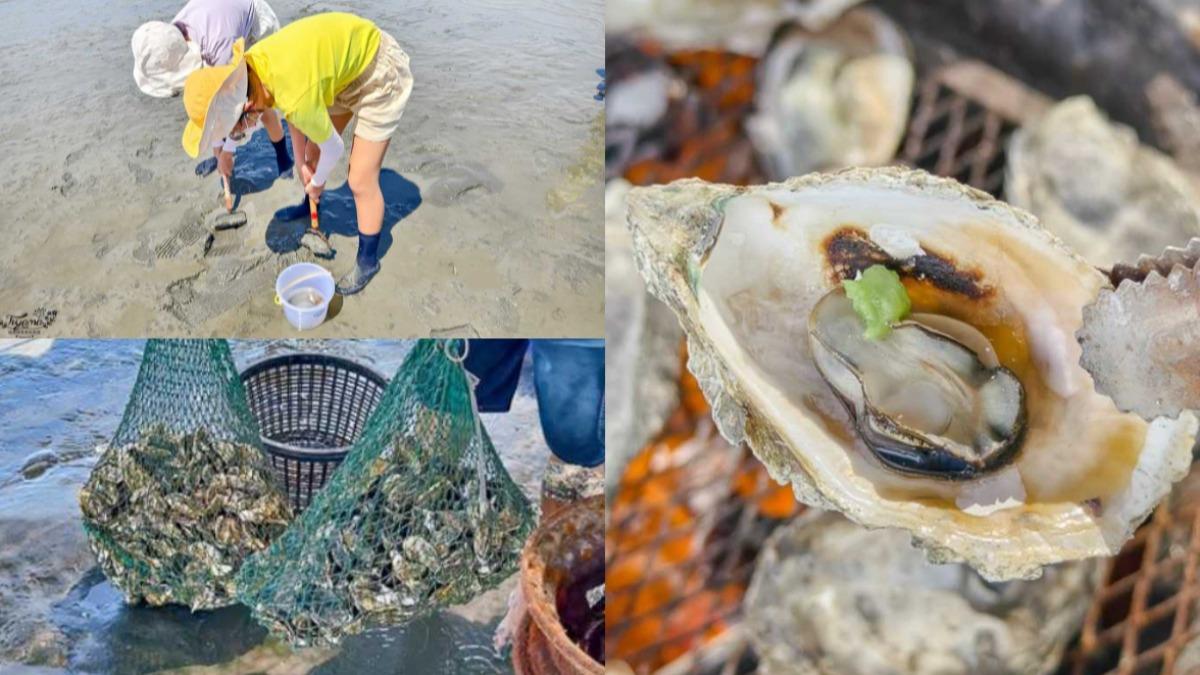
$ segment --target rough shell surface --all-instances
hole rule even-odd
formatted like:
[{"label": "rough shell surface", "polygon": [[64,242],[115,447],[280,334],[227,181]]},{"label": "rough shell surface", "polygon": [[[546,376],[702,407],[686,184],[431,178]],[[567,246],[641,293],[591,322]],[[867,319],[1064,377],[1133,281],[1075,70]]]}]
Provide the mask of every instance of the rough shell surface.
[{"label": "rough shell surface", "polygon": [[[1149,426],[1126,483],[1104,505],[1099,518],[1094,504],[1088,501],[1025,505],[999,516],[978,516],[916,500],[890,500],[864,490],[844,451],[840,463],[814,469],[813,451],[785,438],[785,426],[812,431],[825,448],[837,444],[813,420],[777,419],[739,374],[738,367],[701,316],[698,294],[705,259],[721,236],[725,204],[738,196],[784,191],[798,193],[850,185],[950,203],[999,228],[1001,234],[1035,242],[1045,254],[1088,281],[1081,288],[1100,288],[1106,279],[1038,225],[1035,217],[967,186],[919,171],[893,167],[809,175],[755,188],[715,185],[692,179],[630,192],[628,217],[640,269],[650,290],[674,310],[688,336],[689,369],[695,374],[713,409],[713,417],[724,436],[732,443],[747,442],[777,480],[791,484],[799,500],[819,508],[836,509],[866,527],[904,527],[934,562],[967,562],[989,580],[1037,577],[1045,564],[1115,553],[1186,471],[1198,424],[1191,414],[1176,421],[1159,419]],[[794,260],[795,269],[802,269],[806,260]],[[1078,301],[1075,311],[1092,298]],[[1069,342],[1075,326],[1063,338]]]},{"label": "rough shell surface", "polygon": [[747,629],[765,675],[836,672],[845,675],[899,672],[894,664],[906,664],[903,672],[945,675],[976,673],[1052,673],[1088,609],[1100,566],[1094,561],[1067,563],[1049,568],[1039,580],[990,584],[965,565],[931,565],[898,530],[867,530],[833,513],[809,512],[775,532],[761,555],[746,600]]},{"label": "rough shell surface", "polygon": [[628,460],[658,432],[677,402],[680,361],[678,350],[683,336],[677,321],[668,308],[648,293],[634,261],[632,243],[624,221],[629,183],[616,178],[606,186],[605,260],[605,322],[607,361],[605,372],[605,404],[606,490],[614,491]]},{"label": "rough shell surface", "polygon": [[1191,182],[1166,155],[1140,143],[1133,129],[1111,122],[1088,97],[1075,97],[1059,102],[1042,117],[1016,131],[1009,144],[1005,188],[1007,200],[1033,213],[1043,225],[1094,264],[1105,267],[1143,253],[1154,253],[1200,234],[1200,196]]},{"label": "rough shell surface", "polygon": [[1200,239],[1194,239],[1187,248],[1170,249],[1157,258],[1144,257],[1123,273],[1125,278],[1115,290],[1105,289],[1094,303],[1084,309],[1084,323],[1077,336],[1083,349],[1081,363],[1095,379],[1098,390],[1112,397],[1120,409],[1134,412],[1147,419],[1159,416],[1174,417],[1184,410],[1200,410]]}]

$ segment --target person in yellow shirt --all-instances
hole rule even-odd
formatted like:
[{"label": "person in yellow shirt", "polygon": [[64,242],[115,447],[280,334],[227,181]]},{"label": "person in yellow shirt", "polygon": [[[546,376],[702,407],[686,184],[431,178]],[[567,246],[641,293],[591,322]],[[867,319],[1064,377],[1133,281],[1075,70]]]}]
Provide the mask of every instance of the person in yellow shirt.
[{"label": "person in yellow shirt", "polygon": [[293,211],[295,216],[308,215],[308,200],[318,205],[329,173],[345,152],[341,134],[352,118],[357,118],[349,161],[348,183],[354,196],[358,222],[359,244],[355,268],[338,280],[337,292],[347,295],[360,292],[379,271],[378,247],[385,205],[379,183],[381,163],[413,88],[409,59],[394,38],[366,19],[348,13],[324,13],[297,20],[245,50],[241,39],[235,43],[230,65],[200,69],[187,78],[183,98],[189,119],[181,139],[185,150],[192,158],[218,138],[236,138],[255,125],[266,110],[278,109],[289,124],[294,153],[306,195],[304,204]]}]

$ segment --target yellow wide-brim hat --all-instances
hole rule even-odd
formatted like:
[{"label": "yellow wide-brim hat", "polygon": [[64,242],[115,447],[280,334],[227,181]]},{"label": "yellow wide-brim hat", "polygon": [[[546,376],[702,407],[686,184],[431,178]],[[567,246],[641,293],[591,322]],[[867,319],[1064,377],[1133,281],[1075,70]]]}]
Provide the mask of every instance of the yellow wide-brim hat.
[{"label": "yellow wide-brim hat", "polygon": [[227,65],[200,68],[189,75],[184,85],[183,100],[189,120],[183,133],[182,142],[185,151],[192,158],[198,157],[202,148],[210,149],[232,131],[242,113],[247,98],[248,76],[244,53],[244,39],[238,39],[233,45],[231,62]]}]

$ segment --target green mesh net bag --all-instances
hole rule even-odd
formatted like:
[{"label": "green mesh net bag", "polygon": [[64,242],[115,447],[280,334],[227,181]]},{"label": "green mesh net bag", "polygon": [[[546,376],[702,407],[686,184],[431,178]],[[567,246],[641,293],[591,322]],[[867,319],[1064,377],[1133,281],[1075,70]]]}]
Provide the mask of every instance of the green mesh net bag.
[{"label": "green mesh net bag", "polygon": [[461,363],[462,343],[422,340],[405,360],[360,437],[333,478],[286,533],[245,565],[238,578],[238,598],[275,634],[297,645],[328,645],[371,626],[399,623],[446,605],[467,601],[513,574],[532,521],[529,505],[506,471],[478,419],[471,385]]},{"label": "green mesh net bag", "polygon": [[276,484],[260,448],[259,430],[251,413],[227,343],[221,340],[150,340],[145,347],[139,375],[118,430],[79,494],[84,526],[91,548],[107,577],[131,603],[184,604],[195,610],[234,604],[234,576],[247,556],[262,549],[285,529],[291,518],[290,505]]}]

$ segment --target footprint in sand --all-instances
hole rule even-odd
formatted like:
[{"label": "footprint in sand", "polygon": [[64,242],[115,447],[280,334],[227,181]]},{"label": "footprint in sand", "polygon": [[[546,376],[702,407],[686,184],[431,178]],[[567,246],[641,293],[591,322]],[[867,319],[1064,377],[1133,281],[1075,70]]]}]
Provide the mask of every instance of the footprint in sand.
[{"label": "footprint in sand", "polygon": [[469,197],[483,193],[490,194],[498,192],[502,187],[502,182],[482,164],[475,162],[460,162],[437,158],[428,158],[417,162],[413,168],[420,176],[435,179],[431,186],[421,191],[423,200],[438,206],[449,206],[462,201]]}]

